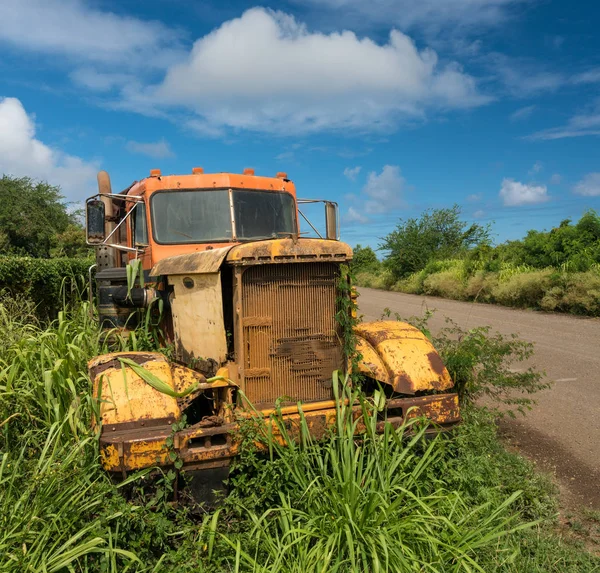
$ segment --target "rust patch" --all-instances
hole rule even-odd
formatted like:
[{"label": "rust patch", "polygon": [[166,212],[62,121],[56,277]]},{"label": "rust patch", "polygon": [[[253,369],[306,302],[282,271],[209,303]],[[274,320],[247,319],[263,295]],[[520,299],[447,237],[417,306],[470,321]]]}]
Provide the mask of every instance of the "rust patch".
[{"label": "rust patch", "polygon": [[[104,372],[110,369],[121,369],[121,361],[117,358],[113,358],[102,362],[100,362],[95,359],[89,368],[90,376],[92,380]],[[156,354],[131,353],[131,354],[120,353],[119,358],[126,358],[131,360],[137,364],[142,365],[157,358]]]},{"label": "rust patch", "polygon": [[437,352],[428,352],[427,356],[430,362],[432,368],[435,372],[441,376],[444,376],[445,372],[445,366],[443,362]]},{"label": "rust patch", "polygon": [[409,394],[413,394],[415,393],[413,381],[411,379],[406,373],[401,373],[395,377],[394,390],[399,393]]},{"label": "rust patch", "polygon": [[291,371],[319,377],[325,387],[330,388],[332,383],[332,374],[339,366],[339,358],[337,350],[340,346],[333,340],[317,335],[318,336],[281,339],[277,344],[272,352],[272,356],[288,358]]},{"label": "rust patch", "polygon": [[278,239],[247,243],[233,247],[227,256],[227,261],[237,264],[252,264],[279,263],[320,259],[328,259],[340,261],[352,259],[352,250],[347,244],[333,240],[300,238],[296,240],[290,239]]}]

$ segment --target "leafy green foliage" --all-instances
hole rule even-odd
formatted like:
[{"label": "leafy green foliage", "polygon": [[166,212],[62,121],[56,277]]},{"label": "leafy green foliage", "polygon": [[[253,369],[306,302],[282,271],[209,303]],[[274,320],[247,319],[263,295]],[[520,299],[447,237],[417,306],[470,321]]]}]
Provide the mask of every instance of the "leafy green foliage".
[{"label": "leafy green foliage", "polygon": [[[8,334],[0,343],[0,570],[10,573],[53,571],[97,573],[138,572],[314,571],[322,564],[327,571],[349,572],[370,571],[448,571],[459,570],[530,573],[574,571],[589,572],[600,566],[600,559],[555,535],[554,528],[555,500],[553,486],[518,455],[506,451],[498,440],[492,418],[482,410],[463,408],[464,422],[453,435],[426,442],[421,438],[425,427],[415,420],[410,427],[377,434],[372,429],[382,416],[378,396],[369,401],[357,394],[368,429],[364,439],[354,439],[352,426],[356,421],[345,402],[340,402],[338,424],[329,439],[316,444],[307,433],[289,449],[272,440],[259,422],[243,424],[244,442],[230,485],[232,492],[220,510],[212,513],[170,503],[175,475],[142,472],[116,487],[99,467],[97,442],[89,423],[95,405],[91,397],[86,360],[109,349],[134,350],[147,338],[142,332],[128,338],[102,337],[86,303],[68,307],[50,324],[41,323],[26,300],[13,301],[0,296],[0,322]],[[352,402],[357,390],[342,380],[339,391]],[[281,433],[290,431],[278,418]],[[268,447],[262,451],[254,446],[260,441]]]},{"label": "leafy green foliage", "polygon": [[6,256],[0,256],[0,290],[6,290],[14,297],[23,297],[30,300],[35,304],[38,315],[43,318],[54,317],[67,301],[77,300],[86,287],[88,279],[88,269],[93,263],[93,259],[75,258],[40,259],[28,257]]},{"label": "leafy green foliage", "polygon": [[394,231],[388,234],[382,241],[380,249],[388,252],[384,262],[396,278],[400,279],[425,268],[430,261],[456,257],[464,254],[471,248],[487,244],[490,240],[490,229],[475,223],[470,224],[460,219],[461,210],[457,204],[450,208],[426,210],[418,219],[412,218],[405,221],[401,220]]},{"label": "leafy green foliage", "polygon": [[0,180],[0,244],[3,252],[36,257],[49,257],[54,246],[58,250],[58,254],[73,256],[82,253],[87,256],[87,249],[83,249],[82,240],[83,232],[74,215],[68,212],[59,188],[42,181],[37,182],[29,178],[14,178],[4,175]]},{"label": "leafy green foliage", "polygon": [[[516,335],[503,335],[499,333],[492,333],[490,327],[477,327],[466,330],[447,318],[446,325],[433,336],[428,324],[434,312],[429,310],[421,317],[403,318],[396,312],[393,318],[411,324],[422,331],[431,341],[441,356],[454,382],[454,387],[463,406],[472,404],[479,398],[487,398],[494,406],[503,405],[510,414],[513,407],[522,412],[530,408],[534,402],[531,395],[549,387],[549,383],[543,382],[544,374],[531,367],[527,368],[516,368],[515,365],[521,364],[533,356],[534,350],[533,343],[522,340]],[[387,307],[384,311],[384,317],[389,318],[392,314]]]},{"label": "leafy green foliage", "polygon": [[363,247],[358,243],[353,250],[353,258],[351,264],[351,266],[354,272],[372,271],[377,270],[381,267],[381,263],[372,248],[368,246]]},{"label": "leafy green foliage", "polygon": [[[445,244],[431,240],[442,228],[432,231],[432,216],[427,212],[419,219],[401,223],[396,231],[385,238],[382,248],[388,249],[388,255],[381,266],[362,268],[357,273],[357,285],[380,288],[413,294],[425,294],[455,299],[496,303],[510,306],[600,316],[600,217],[594,210],[588,210],[575,225],[569,220],[562,221],[558,227],[547,232],[529,231],[521,241],[512,241],[493,247],[488,242],[488,228],[480,228],[474,235],[477,239],[460,247],[450,248]],[[458,211],[448,215],[456,223],[450,236],[458,237],[457,225],[466,228],[466,223],[457,221]],[[457,241],[449,241],[456,246]]]}]

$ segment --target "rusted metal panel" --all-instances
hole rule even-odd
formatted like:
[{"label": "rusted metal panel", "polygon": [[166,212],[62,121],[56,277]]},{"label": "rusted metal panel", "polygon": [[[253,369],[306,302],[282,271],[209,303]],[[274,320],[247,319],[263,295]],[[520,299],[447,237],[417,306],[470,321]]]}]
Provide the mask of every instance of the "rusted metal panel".
[{"label": "rusted metal panel", "polygon": [[219,270],[223,261],[232,247],[232,245],[225,247],[169,257],[162,259],[155,264],[150,273],[151,276],[178,275],[205,273],[217,273]]},{"label": "rusted metal panel", "polygon": [[352,250],[347,244],[337,241],[330,240],[301,238],[296,240],[290,239],[279,239],[260,241],[237,245],[230,250],[227,256],[227,261],[233,264],[245,264],[249,265],[293,262],[330,261],[344,262],[352,259]]},{"label": "rusted metal panel", "polygon": [[[207,381],[206,377],[196,371],[170,362],[161,353],[139,352],[125,352],[103,355],[90,361],[88,367],[93,386],[93,395],[99,399],[99,412],[103,435],[115,431],[113,427],[133,429],[141,429],[143,433],[147,428],[170,423],[180,418],[181,412],[199,394],[208,390],[215,390],[232,386],[232,382],[227,380]],[[129,366],[122,364],[120,358],[132,360],[157,377],[176,393],[182,393],[193,386],[195,390],[186,397],[178,398],[170,396],[155,389],[135,373]]]},{"label": "rusted metal panel", "polygon": [[227,345],[223,314],[223,305],[220,272],[197,274],[191,273],[182,275],[169,275],[168,279],[174,290],[171,300],[171,308],[174,328],[175,346],[177,357],[180,361],[187,363],[194,359],[211,359],[215,361],[217,369],[225,360],[227,352]]},{"label": "rusted metal panel", "polygon": [[[150,428],[132,428],[125,425],[117,427],[115,432],[103,433],[100,440],[101,458],[104,469],[115,472],[126,472],[156,465],[167,466],[171,464],[165,439],[172,435],[170,425],[165,422],[162,426]],[[218,426],[205,428],[198,424],[174,434],[174,449],[184,464],[183,469],[213,467],[219,463],[225,463],[239,452],[240,444],[237,440],[239,427],[237,423],[229,423]],[[386,405],[389,415],[387,422],[381,420],[376,429],[382,432],[386,422],[397,428],[410,418],[423,417],[431,421],[433,425],[428,431],[435,432],[454,427],[460,420],[457,395],[453,394],[440,394],[429,396],[389,400]],[[286,407],[280,413],[289,436],[295,439],[299,436],[301,421],[303,417],[314,439],[322,439],[336,423],[336,409],[333,400],[318,404],[306,404],[300,416],[297,407]],[[271,426],[270,432],[280,443],[284,443],[277,426],[270,416],[273,410],[263,412],[266,424]],[[354,405],[353,416],[357,422],[355,432],[360,435],[366,428],[361,420],[362,410],[361,405]]]},{"label": "rusted metal panel", "polygon": [[333,371],[343,366],[340,327],[335,318],[339,276],[339,265],[315,262],[306,264],[256,265],[244,270],[242,277],[241,315],[240,319],[243,342],[238,349],[241,354],[236,354],[238,363],[243,364],[244,390],[249,400],[258,407],[274,403],[277,398],[283,397],[292,402],[299,401],[308,402],[332,398],[331,380]]},{"label": "rusted metal panel", "polygon": [[368,377],[386,384],[392,384],[389,373],[387,370],[386,366],[377,352],[366,340],[360,337],[357,337],[356,351],[362,357],[358,364],[358,369],[360,373]]},{"label": "rusted metal panel", "polygon": [[123,368],[118,358],[127,358],[141,365],[173,388],[170,364],[164,356],[158,353],[130,353],[115,353],[100,356],[90,361],[88,365],[94,396],[100,398],[99,406],[101,420],[105,433],[112,425],[130,422],[141,424],[153,418],[168,418],[175,420],[180,413],[176,400],[168,395],[158,392],[139,377],[128,367]]},{"label": "rusted metal panel", "polygon": [[[367,350],[368,359],[370,363],[378,365],[380,371],[383,364],[388,375],[374,378],[392,386],[396,392],[404,394],[414,394],[420,391],[435,390],[439,391],[448,389],[453,387],[453,383],[448,372],[434,347],[421,331],[406,323],[395,321],[376,321],[378,322],[362,323],[355,327],[356,334],[365,340],[376,353],[380,360],[376,361],[374,355]],[[369,366],[365,364],[359,368],[365,373]]]}]

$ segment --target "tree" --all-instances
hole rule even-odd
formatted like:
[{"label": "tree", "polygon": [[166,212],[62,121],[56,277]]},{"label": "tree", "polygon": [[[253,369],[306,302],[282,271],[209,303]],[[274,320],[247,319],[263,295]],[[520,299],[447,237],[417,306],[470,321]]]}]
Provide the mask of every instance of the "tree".
[{"label": "tree", "polygon": [[376,254],[370,246],[363,247],[359,244],[357,244],[353,251],[352,269],[358,272],[366,270],[376,270],[381,264]]},{"label": "tree", "polygon": [[460,219],[461,210],[457,204],[451,208],[435,209],[426,210],[420,217],[400,221],[395,230],[382,239],[379,249],[387,251],[385,263],[396,278],[402,278],[421,270],[431,261],[460,256],[472,248],[490,243],[490,227],[474,223],[470,224]]},{"label": "tree", "polygon": [[75,258],[92,256],[93,252],[89,245],[87,245],[85,229],[80,224],[70,223],[67,227],[64,232],[57,234],[54,239],[53,246],[50,252],[51,258],[64,257]]},{"label": "tree", "polygon": [[44,182],[37,182],[28,177],[14,178],[4,175],[0,180],[0,241],[4,246],[3,251],[12,253],[46,258],[50,256],[50,252],[58,234],[65,232],[70,224],[77,224],[73,216],[68,213],[59,188]]}]

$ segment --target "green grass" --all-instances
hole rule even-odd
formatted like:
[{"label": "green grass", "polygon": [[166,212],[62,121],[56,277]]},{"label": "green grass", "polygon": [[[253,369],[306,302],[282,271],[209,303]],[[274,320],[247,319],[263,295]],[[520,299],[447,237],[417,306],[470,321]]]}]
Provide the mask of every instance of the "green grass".
[{"label": "green grass", "polygon": [[[376,435],[377,400],[361,400],[367,431],[363,439],[354,439],[349,409],[341,405],[340,423],[328,439],[316,444],[305,431],[296,445],[282,449],[257,422],[241,429],[247,445],[231,477],[231,494],[218,512],[204,512],[199,507],[176,507],[168,502],[172,484],[167,476],[134,475],[125,489],[112,483],[98,465],[97,439],[88,428],[94,406],[85,364],[90,357],[107,349],[85,302],[62,312],[57,321],[45,326],[35,318],[30,305],[0,298],[0,319],[9,334],[0,344],[0,572],[64,572],[309,571],[502,571],[535,572],[592,571],[600,567],[600,560],[585,549],[582,542],[561,538],[556,519],[556,493],[551,482],[534,471],[530,462],[502,448],[490,413],[467,406],[464,422],[454,435],[425,441],[418,421],[409,427]],[[142,332],[120,343],[122,349],[148,349],[152,339]],[[461,368],[466,369],[464,357],[484,344],[480,339],[477,344],[454,351]],[[267,444],[266,454],[250,446],[258,438]],[[340,381],[340,393],[356,392]]]}]

